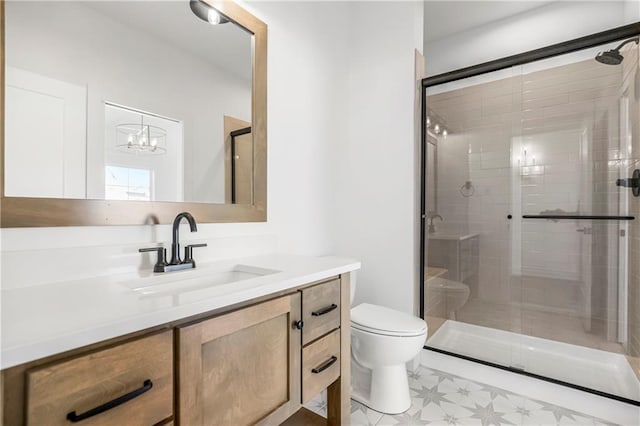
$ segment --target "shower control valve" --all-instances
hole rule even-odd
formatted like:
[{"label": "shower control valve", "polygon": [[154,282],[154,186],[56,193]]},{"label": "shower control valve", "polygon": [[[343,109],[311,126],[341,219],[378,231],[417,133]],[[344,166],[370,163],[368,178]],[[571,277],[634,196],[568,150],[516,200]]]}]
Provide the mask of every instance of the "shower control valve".
[{"label": "shower control valve", "polygon": [[621,179],[616,179],[616,186],[631,188],[633,195],[637,197],[640,196],[640,169],[636,169],[633,173],[631,178]]}]

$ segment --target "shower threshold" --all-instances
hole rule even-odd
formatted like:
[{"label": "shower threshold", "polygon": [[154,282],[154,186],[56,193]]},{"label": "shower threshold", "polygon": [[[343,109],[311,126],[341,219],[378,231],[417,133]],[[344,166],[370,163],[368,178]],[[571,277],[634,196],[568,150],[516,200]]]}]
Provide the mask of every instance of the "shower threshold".
[{"label": "shower threshold", "polygon": [[448,320],[427,341],[425,348],[469,360],[478,362],[575,388],[635,405],[640,407],[640,382],[624,355],[490,328]]}]

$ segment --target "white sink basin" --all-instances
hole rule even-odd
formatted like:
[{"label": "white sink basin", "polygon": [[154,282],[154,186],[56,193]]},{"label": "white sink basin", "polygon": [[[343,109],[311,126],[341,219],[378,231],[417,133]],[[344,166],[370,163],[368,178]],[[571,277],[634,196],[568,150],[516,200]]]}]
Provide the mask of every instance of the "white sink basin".
[{"label": "white sink basin", "polygon": [[149,278],[144,278],[122,282],[121,284],[134,291],[142,295],[160,295],[181,293],[191,291],[224,286],[229,285],[263,276],[277,273],[282,271],[241,264],[237,264],[232,266],[224,268],[205,268],[201,270],[195,269],[184,271],[164,273],[167,275],[155,275]]}]

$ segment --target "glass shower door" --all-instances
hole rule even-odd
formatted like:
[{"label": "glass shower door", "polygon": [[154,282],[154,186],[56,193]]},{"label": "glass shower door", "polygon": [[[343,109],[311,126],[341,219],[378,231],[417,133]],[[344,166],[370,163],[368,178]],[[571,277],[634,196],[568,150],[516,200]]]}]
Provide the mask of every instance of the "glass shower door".
[{"label": "glass shower door", "polygon": [[629,177],[629,166],[638,162],[629,143],[633,118],[629,114],[629,92],[636,80],[629,77],[638,71],[638,50],[635,45],[624,52],[626,64],[622,67],[603,65],[593,60],[594,51],[585,51],[523,66],[522,137],[516,150],[519,161],[519,190],[521,194],[522,228],[520,252],[521,268],[519,272],[522,282],[521,306],[523,367],[527,372],[633,400],[640,400],[640,387],[629,356],[628,338],[629,229],[636,224],[625,217],[637,215],[638,205],[629,200],[629,189],[616,185],[618,179]]},{"label": "glass shower door", "polygon": [[560,381],[627,401],[640,401],[640,202],[624,184],[640,166],[640,79],[638,46],[633,43],[625,45],[623,64],[606,65],[593,60],[598,52],[616,47],[619,42],[427,88],[427,136],[433,146],[428,153],[427,218],[425,273],[425,316],[429,326],[428,348]]},{"label": "glass shower door", "polygon": [[427,92],[427,142],[429,146],[427,153],[426,200],[427,222],[425,273],[425,316],[430,328],[427,345],[435,349],[485,361],[496,365],[521,368],[521,316],[516,302],[520,299],[520,279],[511,273],[511,243],[512,223],[506,216],[513,214],[511,141],[520,135],[521,79],[519,66],[493,73],[485,78],[462,82]]}]

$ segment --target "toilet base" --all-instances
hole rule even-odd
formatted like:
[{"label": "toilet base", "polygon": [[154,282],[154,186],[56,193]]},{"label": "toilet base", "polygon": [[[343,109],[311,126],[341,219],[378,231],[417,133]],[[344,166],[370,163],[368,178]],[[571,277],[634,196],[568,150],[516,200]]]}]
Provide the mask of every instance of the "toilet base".
[{"label": "toilet base", "polygon": [[369,370],[361,366],[359,368],[367,372],[361,371],[360,374],[370,374],[370,386],[364,387],[354,387],[352,390],[352,399],[376,411],[386,414],[394,415],[404,413],[410,408],[411,404],[407,374],[405,363],[400,365],[386,366],[379,367],[374,370]]}]

